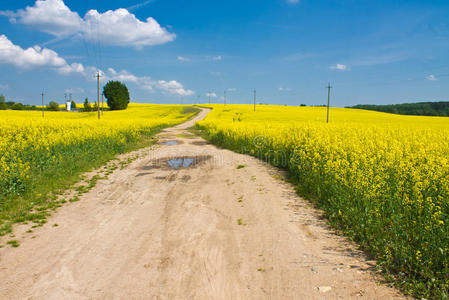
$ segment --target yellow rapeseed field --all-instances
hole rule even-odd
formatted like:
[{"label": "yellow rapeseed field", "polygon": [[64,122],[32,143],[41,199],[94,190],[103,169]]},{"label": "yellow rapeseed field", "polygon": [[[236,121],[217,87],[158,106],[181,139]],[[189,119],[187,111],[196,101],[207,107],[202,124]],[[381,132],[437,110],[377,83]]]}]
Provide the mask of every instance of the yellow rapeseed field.
[{"label": "yellow rapeseed field", "polygon": [[294,179],[300,193],[312,199],[327,212],[330,222],[337,226],[378,259],[380,268],[389,276],[396,278],[401,287],[415,295],[436,298],[447,297],[449,282],[449,118],[435,117],[402,116],[369,111],[339,108],[331,108],[330,124],[326,124],[326,107],[295,107],[258,105],[255,113],[252,105],[212,105],[214,111],[204,120],[196,125],[202,129],[212,142],[239,152],[251,154],[278,166],[287,168]]},{"label": "yellow rapeseed field", "polygon": [[35,204],[40,204],[46,201],[46,193],[64,187],[64,181],[68,178],[76,178],[80,173],[105,162],[117,154],[129,149],[141,141],[142,137],[151,135],[161,128],[182,122],[193,115],[194,111],[186,106],[167,105],[131,104],[127,110],[104,112],[102,119],[98,121],[96,112],[87,113],[69,112],[45,112],[45,119],[40,111],[0,111],[0,235],[10,231],[10,223],[16,220],[20,221]]}]

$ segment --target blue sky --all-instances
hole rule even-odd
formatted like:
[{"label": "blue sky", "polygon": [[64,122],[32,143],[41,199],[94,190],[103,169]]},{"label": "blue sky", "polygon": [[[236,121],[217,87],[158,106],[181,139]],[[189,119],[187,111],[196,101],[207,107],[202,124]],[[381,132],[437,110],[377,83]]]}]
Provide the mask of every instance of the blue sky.
[{"label": "blue sky", "polygon": [[155,0],[151,1],[85,0],[2,0],[0,11],[0,92],[10,100],[33,104],[40,103],[40,93],[44,90],[48,99],[64,103],[64,93],[72,93],[73,98],[81,102],[86,96],[93,100],[96,94],[95,70],[99,69],[104,73],[104,80],[120,80],[126,82],[134,102],[173,103],[189,103],[206,100],[209,91],[214,102],[220,101],[226,89],[230,103],[251,103],[255,87],[260,103],[296,105],[302,103],[310,105],[324,104],[327,96],[326,84],[332,84],[332,103],[336,106],[360,104],[379,104],[424,101],[449,101],[449,1],[317,0],[247,0],[207,1]]}]

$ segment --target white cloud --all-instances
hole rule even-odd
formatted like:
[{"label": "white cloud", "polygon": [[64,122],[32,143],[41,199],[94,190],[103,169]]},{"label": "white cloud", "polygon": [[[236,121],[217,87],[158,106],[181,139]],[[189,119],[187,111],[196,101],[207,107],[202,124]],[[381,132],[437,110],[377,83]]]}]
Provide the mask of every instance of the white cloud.
[{"label": "white cloud", "polygon": [[116,80],[124,82],[130,82],[134,83],[141,88],[152,92],[156,90],[160,91],[167,94],[177,95],[184,96],[189,96],[194,94],[194,91],[187,89],[180,83],[174,80],[167,81],[163,80],[154,80],[150,77],[146,76],[137,76],[125,70],[122,70],[118,72],[112,68],[108,68],[106,72],[101,72],[103,77],[102,79],[103,81]]},{"label": "white cloud", "polygon": [[108,68],[108,70],[109,74],[105,73],[103,73],[104,79],[106,81],[112,80],[119,81],[128,82],[132,82],[137,83],[137,82],[142,79],[136,76],[125,70],[123,70],[119,72],[116,71],[112,68]]},{"label": "white cloud", "polygon": [[208,97],[215,98],[217,97],[216,93],[210,92],[212,93],[206,93],[207,98]]},{"label": "white cloud", "polygon": [[[68,64],[66,60],[58,55],[55,51],[37,46],[24,49],[19,46],[15,45],[4,35],[0,35],[0,63],[9,64],[24,69],[30,69],[42,67],[46,67],[54,70],[63,75],[68,75],[74,73],[79,73],[89,80],[94,80],[94,75],[97,71],[96,68],[89,66],[85,67],[81,64],[77,63]],[[163,80],[153,80],[149,77],[145,76],[139,77],[125,70],[117,71],[112,68],[108,68],[107,71],[100,71],[102,77],[102,81],[116,80],[124,82],[131,82],[136,84],[140,87],[147,90],[152,91],[156,89],[164,93],[185,96],[189,96],[194,94],[193,90],[185,89],[182,84],[174,80],[167,81]]]},{"label": "white cloud", "polygon": [[232,92],[236,91],[238,89],[234,88],[228,88],[227,91]]},{"label": "white cloud", "polygon": [[60,37],[72,34],[79,32],[82,22],[82,20],[77,13],[73,12],[66,6],[62,0],[37,0],[34,6],[28,6],[24,9],[20,9],[15,13],[9,11],[10,21],[13,23],[18,22],[26,25],[35,26],[41,31]]},{"label": "white cloud", "polygon": [[287,0],[288,3],[295,4],[299,3],[299,0]]},{"label": "white cloud", "polygon": [[137,19],[135,15],[131,13],[126,9],[122,8],[113,11],[111,10],[101,13],[96,10],[89,10],[83,18],[68,8],[62,0],[37,0],[34,6],[28,7],[21,9],[16,12],[3,11],[0,14],[9,16],[11,22],[25,24],[31,26],[36,29],[50,34],[60,38],[76,34],[87,40],[98,42],[106,45],[125,46],[134,46],[138,48],[145,46],[160,45],[174,40],[176,35],[168,32],[165,28],[161,27],[159,23],[151,17],[143,21]]},{"label": "white cloud", "polygon": [[351,69],[347,66],[343,64],[336,64],[335,66],[331,66],[330,69],[333,70],[348,71]]},{"label": "white cloud", "polygon": [[186,62],[190,62],[191,60],[192,59],[188,58],[182,56],[178,56],[177,59],[180,61]]},{"label": "white cloud", "polygon": [[137,47],[157,45],[163,44],[174,40],[176,35],[161,27],[157,21],[150,17],[143,22],[136,18],[134,14],[129,13],[126,9],[121,8],[114,11],[110,10],[104,13],[99,13],[95,10],[91,10],[87,12],[84,18],[83,34],[86,38],[95,41],[99,40],[103,44],[122,46],[132,45]]},{"label": "white cloud", "polygon": [[220,55],[218,56],[213,56],[212,59],[216,61],[220,61],[224,58]]},{"label": "white cloud", "polygon": [[193,90],[188,90],[184,89],[183,85],[176,81],[175,80],[167,81],[162,80],[158,80],[155,84],[155,87],[160,90],[167,93],[172,94],[183,96],[189,96],[194,94]]},{"label": "white cloud", "polygon": [[430,81],[437,81],[438,79],[434,76],[436,75],[430,75],[426,76],[426,79]]},{"label": "white cloud", "polygon": [[31,47],[27,49],[24,49],[19,46],[15,45],[4,35],[0,35],[0,63],[10,64],[23,69],[30,69],[40,67],[49,67],[65,75],[72,73],[84,73],[84,68],[81,64],[75,63],[69,65],[64,58],[60,57],[55,51],[37,46]]},{"label": "white cloud", "polygon": [[280,86],[279,91],[291,91],[291,88],[285,87],[281,87]]},{"label": "white cloud", "polygon": [[6,84],[2,85],[4,84],[0,84],[0,90],[8,90],[9,89],[9,85]]}]

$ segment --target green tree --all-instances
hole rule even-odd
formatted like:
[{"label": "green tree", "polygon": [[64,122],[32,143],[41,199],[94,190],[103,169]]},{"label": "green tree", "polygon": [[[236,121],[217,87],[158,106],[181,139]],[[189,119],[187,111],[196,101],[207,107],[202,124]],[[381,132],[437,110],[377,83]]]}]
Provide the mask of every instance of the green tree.
[{"label": "green tree", "polygon": [[107,99],[107,103],[111,110],[121,110],[126,109],[129,103],[130,99],[128,88],[127,89],[126,85],[118,81],[110,81],[104,86],[103,91],[104,95]]},{"label": "green tree", "polygon": [[70,106],[71,104],[71,110],[76,110],[77,106],[76,108],[76,102],[72,100]]},{"label": "green tree", "polygon": [[50,102],[47,106],[47,110],[52,111],[59,111],[59,105],[58,103],[54,101],[50,101]]},{"label": "green tree", "polygon": [[0,110],[6,110],[7,108],[7,106],[5,102],[5,96],[2,94],[0,94]]},{"label": "green tree", "polygon": [[13,110],[23,110],[24,108],[23,104],[19,103],[16,103],[12,105],[11,108]]},{"label": "green tree", "polygon": [[92,107],[88,100],[88,98],[85,98],[84,105],[83,103],[84,107],[84,112],[88,112],[92,111]]}]

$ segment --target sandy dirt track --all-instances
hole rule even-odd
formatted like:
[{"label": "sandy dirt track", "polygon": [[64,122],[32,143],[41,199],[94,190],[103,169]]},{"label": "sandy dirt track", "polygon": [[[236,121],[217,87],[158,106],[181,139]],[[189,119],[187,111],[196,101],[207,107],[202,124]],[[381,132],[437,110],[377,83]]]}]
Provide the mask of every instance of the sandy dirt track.
[{"label": "sandy dirt track", "polygon": [[[5,247],[0,250],[0,299],[403,299],[401,295],[393,289],[378,283],[379,279],[372,271],[375,262],[368,261],[345,239],[334,234],[320,217],[320,212],[312,208],[310,204],[296,195],[292,186],[281,179],[283,175],[280,171],[254,158],[218,148],[191,134],[186,129],[208,113],[204,109],[193,121],[162,131],[159,145],[140,150],[141,157],[102,180],[78,202],[67,204],[51,216],[48,223],[30,234],[18,228],[16,238],[22,242],[19,248]],[[172,169],[166,162],[168,157],[197,158],[189,168]],[[178,141],[177,145],[164,145],[164,141]]]}]

